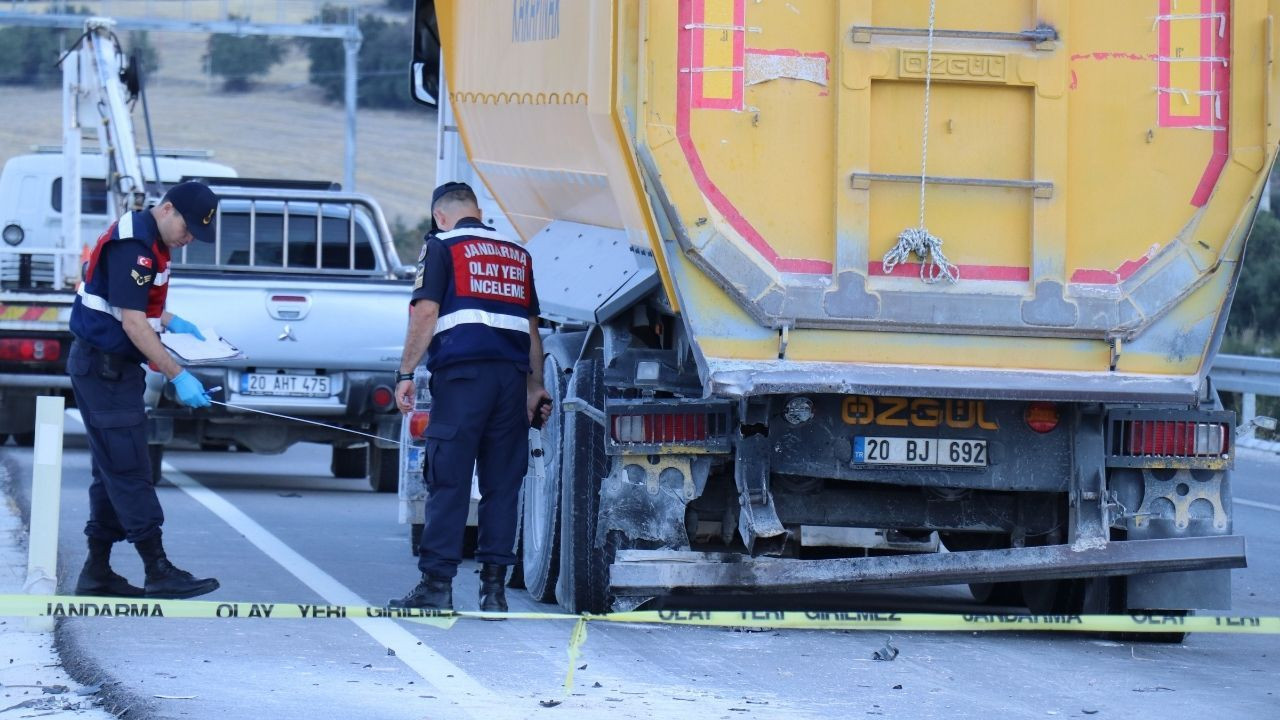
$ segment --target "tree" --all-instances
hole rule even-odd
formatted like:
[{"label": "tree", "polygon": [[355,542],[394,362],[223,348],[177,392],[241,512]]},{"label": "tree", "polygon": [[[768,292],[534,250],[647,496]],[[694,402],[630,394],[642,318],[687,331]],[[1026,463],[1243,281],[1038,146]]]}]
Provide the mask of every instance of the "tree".
[{"label": "tree", "polygon": [[142,68],[144,79],[153,77],[159,67],[159,56],[157,50],[150,40],[149,33],[145,31],[129,32],[125,41],[125,53],[131,58],[136,58]]},{"label": "tree", "polygon": [[[55,87],[61,84],[62,72],[57,63],[63,53],[82,35],[80,30],[37,27],[24,27],[6,26],[0,28],[0,84],[45,87]],[[88,8],[66,8],[62,13],[86,16],[90,14]]]},{"label": "tree", "polygon": [[[415,106],[408,92],[408,66],[407,51],[411,46],[412,36],[408,22],[391,22],[366,14],[357,21],[363,38],[357,61],[358,84],[358,104],[363,107],[390,108],[409,108]],[[324,91],[325,98],[332,101],[341,101],[344,95],[345,50],[342,42],[331,39],[306,38],[301,41],[309,60],[309,81]],[[345,9],[325,6],[313,22],[338,23],[344,21]]]},{"label": "tree", "polygon": [[[223,90],[231,92],[242,92],[251,89],[254,77],[267,74],[273,66],[281,62],[287,47],[286,42],[269,36],[257,35],[240,37],[222,34],[210,35],[205,61],[209,64],[210,72],[223,78]],[[230,20],[242,20],[239,16],[229,15]]]},{"label": "tree", "polygon": [[1268,212],[1259,212],[1247,245],[1239,282],[1228,320],[1228,331],[1235,335],[1250,334],[1273,338],[1280,336],[1280,223],[1274,215]]}]

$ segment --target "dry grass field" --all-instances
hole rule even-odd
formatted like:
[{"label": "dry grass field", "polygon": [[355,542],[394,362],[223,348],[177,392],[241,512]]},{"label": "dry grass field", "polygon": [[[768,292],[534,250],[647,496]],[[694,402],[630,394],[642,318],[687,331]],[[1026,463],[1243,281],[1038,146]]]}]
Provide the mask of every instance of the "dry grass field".
[{"label": "dry grass field", "polygon": [[[215,160],[234,167],[242,176],[344,180],[345,112],[342,105],[324,102],[319,90],[306,83],[307,60],[297,48],[250,92],[241,94],[222,93],[218,79],[205,74],[204,59],[208,35],[184,33],[151,33],[151,40],[158,50],[160,68],[150,81],[147,93],[156,147],[211,150]],[[434,181],[435,111],[425,107],[409,111],[359,110],[357,118],[357,157],[356,190],[373,195],[383,207],[390,223],[398,219],[411,227],[428,214],[425,205]],[[56,145],[61,143],[61,94],[59,90],[0,85],[0,163],[11,156],[30,152],[33,145]],[[140,104],[132,113],[140,146],[147,146]]]}]

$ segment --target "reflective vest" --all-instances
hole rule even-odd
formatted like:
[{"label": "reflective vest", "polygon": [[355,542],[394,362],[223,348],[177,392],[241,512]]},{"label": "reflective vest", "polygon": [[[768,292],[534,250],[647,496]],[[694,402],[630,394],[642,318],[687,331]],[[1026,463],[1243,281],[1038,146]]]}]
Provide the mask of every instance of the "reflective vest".
[{"label": "reflective vest", "polygon": [[[72,332],[79,338],[104,351],[125,354],[142,359],[142,354],[133,344],[124,331],[122,323],[123,310],[111,303],[107,272],[99,272],[102,255],[108,243],[129,240],[139,241],[150,248],[153,276],[148,290],[145,314],[149,325],[158,333],[162,328],[161,318],[165,309],[170,271],[170,256],[168,247],[161,240],[153,217],[146,210],[125,214],[100,236],[90,256],[73,305],[70,323]],[[113,273],[127,272],[128,268],[106,268]]]},{"label": "reflective vest", "polygon": [[509,360],[525,371],[529,371],[530,336],[529,317],[537,312],[531,257],[525,249],[494,230],[477,223],[469,223],[436,236],[444,246],[450,281],[440,304],[439,316],[428,352],[427,365],[432,371],[457,362],[483,360]]}]

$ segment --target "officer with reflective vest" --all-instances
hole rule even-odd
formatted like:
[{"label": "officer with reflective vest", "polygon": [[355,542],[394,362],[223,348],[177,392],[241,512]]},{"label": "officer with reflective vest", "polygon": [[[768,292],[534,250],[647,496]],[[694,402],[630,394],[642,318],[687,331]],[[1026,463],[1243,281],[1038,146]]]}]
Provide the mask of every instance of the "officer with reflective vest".
[{"label": "officer with reflective vest", "polygon": [[427,238],[412,299],[410,320],[395,394],[402,413],[413,410],[415,395],[413,371],[426,351],[433,411],[426,432],[425,482],[428,494],[419,552],[420,582],[406,597],[389,602],[394,606],[452,610],[452,581],[460,564],[474,467],[479,486],[477,561],[481,563],[479,606],[482,611],[506,612],[504,588],[507,567],[513,564],[518,495],[528,462],[528,429],[536,414],[540,422],[550,414],[550,398],[542,383],[543,352],[538,329],[539,308],[529,252],[482,222],[476,196],[468,184],[453,182],[437,187],[432,198],[433,231]]},{"label": "officer with reflective vest", "polygon": [[[161,540],[163,517],[151,474],[143,397],[145,372],[141,363],[148,362],[172,382],[179,402],[191,408],[207,407],[210,403],[203,385],[172,358],[160,341],[158,332],[188,333],[204,339],[194,324],[165,311],[171,251],[195,240],[213,242],[218,197],[204,184],[186,181],[170,189],[157,207],[125,214],[99,237],[90,257],[72,309],[70,327],[75,336],[66,365],[85,427],[91,452],[93,481],[90,487],[90,517],[85,528],[90,553],[74,590],[79,595],[124,597],[189,598],[217,590],[217,579],[199,579],[173,565],[167,558]],[[111,546],[122,539],[132,542],[145,564],[145,587],[138,588],[110,569]]]}]

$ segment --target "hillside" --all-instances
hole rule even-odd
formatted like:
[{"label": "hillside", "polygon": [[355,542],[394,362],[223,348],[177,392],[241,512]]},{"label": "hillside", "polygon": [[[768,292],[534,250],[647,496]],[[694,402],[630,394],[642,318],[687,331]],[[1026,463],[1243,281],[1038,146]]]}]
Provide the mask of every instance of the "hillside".
[{"label": "hillside", "polygon": [[[203,60],[208,36],[176,33],[153,33],[151,38],[159,53],[160,71],[149,81],[148,96],[152,125],[158,147],[212,150],[215,160],[232,166],[243,176],[342,180],[345,146],[344,109],[340,104],[324,103],[318,90],[306,84],[307,61],[296,50],[249,94],[221,93],[219,81],[205,73]],[[426,204],[434,183],[435,111],[425,108],[407,111],[359,110],[357,118],[357,163],[356,190],[376,197],[393,224],[397,218],[410,227],[428,215]],[[0,160],[31,151],[32,145],[61,143],[61,94],[59,90],[0,85],[0,105],[11,110],[0,117]],[[133,112],[140,145],[147,146],[140,104]]]}]

